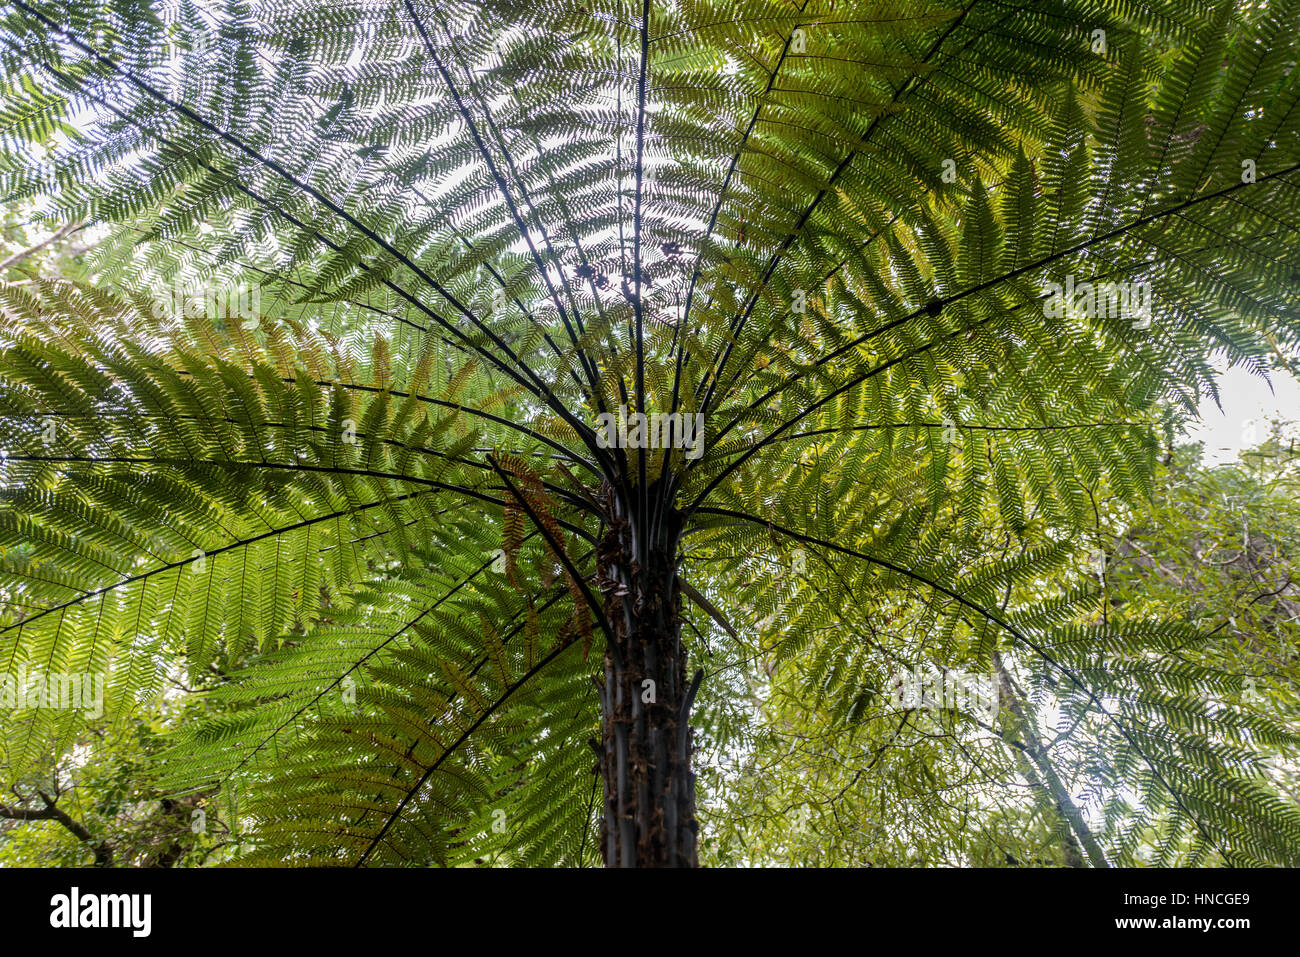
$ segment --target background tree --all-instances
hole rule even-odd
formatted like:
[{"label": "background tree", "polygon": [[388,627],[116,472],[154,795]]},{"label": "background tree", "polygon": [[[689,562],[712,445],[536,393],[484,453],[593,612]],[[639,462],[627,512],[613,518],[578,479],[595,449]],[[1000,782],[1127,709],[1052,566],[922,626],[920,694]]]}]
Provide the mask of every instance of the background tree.
[{"label": "background tree", "polygon": [[[1116,742],[1087,735],[1087,725],[1066,720],[1054,698],[1060,687],[1036,655],[1004,649],[999,661],[1017,683],[997,723],[977,713],[907,708],[888,698],[890,676],[912,668],[914,646],[932,663],[953,668],[977,663],[959,652],[933,655],[926,647],[937,635],[909,633],[920,612],[912,609],[862,622],[862,641],[872,644],[870,682],[847,713],[835,706],[851,699],[852,683],[815,665],[824,655],[783,651],[807,633],[801,629],[765,635],[764,664],[749,669],[753,707],[762,717],[744,746],[707,775],[704,808],[714,827],[702,844],[703,860],[719,864],[898,866],[923,863],[957,866],[1088,865],[1096,860],[1127,864],[1223,863],[1221,858],[1158,812],[1118,800],[1120,793],[1096,782],[1115,775]],[[1104,530],[1105,563],[1098,562],[1088,542],[1080,542],[1049,572],[1016,588],[1023,601],[1040,602],[1081,590],[1105,599],[1078,607],[1080,624],[1105,614],[1110,628],[1123,630],[1131,619],[1158,618],[1194,627],[1196,637],[1172,649],[1135,647],[1128,656],[1130,676],[1094,677],[1116,711],[1135,722],[1158,694],[1164,713],[1176,698],[1208,690],[1211,699],[1188,708],[1181,726],[1162,713],[1160,733],[1195,737],[1196,747],[1186,749],[1193,774],[1195,750],[1228,743],[1214,728],[1213,718],[1239,711],[1294,728],[1297,717],[1295,655],[1300,610],[1296,610],[1296,458],[1281,429],[1234,464],[1204,466],[1196,446],[1181,446],[1157,472],[1154,499],[1138,512],[1115,512]],[[1265,788],[1288,805],[1296,801],[1294,745],[1255,742],[1251,760]],[[1193,668],[1237,682],[1190,681],[1170,664]],[[841,640],[833,628],[811,633],[814,648]],[[1075,814],[1096,846],[1091,855],[1069,819]],[[1029,739],[1042,751],[1038,761],[1023,753]],[[979,553],[997,553],[997,542],[987,539]],[[993,521],[978,533],[997,536]],[[1013,703],[1030,722],[1015,721]]]},{"label": "background tree", "polygon": [[[773,628],[797,635],[782,653],[812,655],[838,713],[851,714],[880,661],[860,635],[906,609],[917,641],[896,653],[996,665],[1003,651],[1038,657],[1063,713],[1109,760],[1083,769],[1095,794],[1126,792],[1169,833],[1232,862],[1295,861],[1300,819],[1254,772],[1256,748],[1294,742],[1285,724],[1251,712],[1214,713],[1216,739],[1198,738],[1193,688],[1226,688],[1240,677],[1171,661],[1131,711],[1116,710],[1099,652],[1168,654],[1200,633],[1168,621],[1076,623],[1087,593],[1025,602],[1025,590],[1103,522],[1098,501],[1132,509],[1150,490],[1165,401],[1189,404],[1212,386],[1215,355],[1255,364],[1296,344],[1296,243],[1285,210],[1299,165],[1293,4],[969,3],[553,3],[156,6],[135,0],[96,4],[15,2],[3,21],[7,193],[67,222],[101,222],[109,237],[89,254],[93,285],[47,280],[0,289],[0,377],[5,610],[0,656],[53,671],[107,672],[111,714],[123,721],[178,662],[193,680],[219,658],[232,677],[207,691],[211,717],[182,728],[161,785],[182,792],[220,788],[232,821],[250,822],[248,861],[301,863],[564,862],[682,866],[697,863],[693,754],[744,734],[735,656]],[[6,723],[7,765],[17,774],[76,740],[78,713],[37,708]],[[704,417],[698,458],[674,430],[655,443],[602,442],[599,417],[620,411]],[[1012,539],[990,555],[970,553],[991,514]],[[804,576],[751,577],[775,562]]]}]

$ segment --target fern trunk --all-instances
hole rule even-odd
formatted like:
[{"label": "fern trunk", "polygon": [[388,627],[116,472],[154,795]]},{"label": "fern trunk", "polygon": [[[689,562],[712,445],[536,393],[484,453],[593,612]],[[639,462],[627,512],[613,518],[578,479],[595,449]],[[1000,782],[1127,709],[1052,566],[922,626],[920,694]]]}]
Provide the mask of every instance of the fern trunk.
[{"label": "fern trunk", "polygon": [[681,515],[670,505],[648,505],[659,501],[658,486],[652,486],[637,509],[615,499],[599,553],[598,577],[612,634],[604,655],[604,683],[601,693],[603,735],[599,766],[604,782],[604,812],[601,823],[602,848],[606,867],[698,867],[689,710],[701,675],[688,684],[685,651],[681,639],[681,587],[676,574]]}]

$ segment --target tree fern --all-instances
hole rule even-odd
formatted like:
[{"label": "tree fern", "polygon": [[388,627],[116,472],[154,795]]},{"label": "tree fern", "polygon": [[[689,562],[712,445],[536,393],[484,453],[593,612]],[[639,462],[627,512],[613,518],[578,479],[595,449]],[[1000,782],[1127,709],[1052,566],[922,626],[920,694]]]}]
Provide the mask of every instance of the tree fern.
[{"label": "tree fern", "polygon": [[[1081,803],[1107,806],[1102,837],[1124,857],[1148,828],[1167,857],[1294,864],[1300,819],[1253,766],[1258,746],[1292,747],[1294,722],[1208,711],[1195,697],[1231,687],[1222,671],[1170,658],[1201,633],[1184,622],[1111,620],[1093,590],[1047,583],[1102,531],[1101,506],[1131,517],[1148,497],[1170,409],[1213,393],[1216,358],[1256,365],[1299,340],[1290,200],[1300,166],[1292,2],[1251,6],[1058,0],[1029,4],[678,2],[232,4],[216,8],[16,1],[4,18],[4,194],[58,222],[94,221],[104,237],[87,256],[87,282],[18,279],[0,288],[0,447],[4,447],[0,652],[10,667],[108,674],[107,721],[120,721],[183,673],[207,717],[181,727],[159,773],[173,793],[221,792],[246,862],[693,865],[698,859],[694,755],[745,747],[737,683],[763,654],[798,677],[799,716],[888,745],[879,690],[897,665],[998,668],[1020,709],[963,727],[994,766],[1053,787],[1062,755]],[[7,766],[18,773],[75,740],[82,715],[39,708],[5,720]],[[689,457],[678,441],[609,443],[601,416],[702,416],[703,454]],[[1002,827],[1027,816],[1065,860],[1107,863],[1079,814],[1056,820],[1041,804],[1000,807]],[[1051,706],[1076,728],[1049,759],[1029,718]],[[958,759],[933,755],[910,786],[921,790],[963,780]],[[201,286],[227,305],[176,318],[162,299]],[[977,847],[932,847],[945,860],[985,860],[994,837]],[[1106,651],[1142,659],[1135,674],[1101,664]]]}]

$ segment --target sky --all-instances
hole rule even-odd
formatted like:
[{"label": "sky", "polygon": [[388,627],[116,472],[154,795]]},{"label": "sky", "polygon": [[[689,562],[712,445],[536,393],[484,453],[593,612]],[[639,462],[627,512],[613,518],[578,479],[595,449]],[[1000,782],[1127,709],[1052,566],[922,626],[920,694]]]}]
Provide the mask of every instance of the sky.
[{"label": "sky", "polygon": [[1284,434],[1300,439],[1300,381],[1284,372],[1273,372],[1272,377],[1272,391],[1268,382],[1239,366],[1224,370],[1219,379],[1221,409],[1209,398],[1204,399],[1200,407],[1201,421],[1184,434],[1188,439],[1201,441],[1205,444],[1204,463],[1212,465],[1235,461],[1239,452],[1267,439],[1270,429],[1269,419],[1280,418],[1291,424]]}]

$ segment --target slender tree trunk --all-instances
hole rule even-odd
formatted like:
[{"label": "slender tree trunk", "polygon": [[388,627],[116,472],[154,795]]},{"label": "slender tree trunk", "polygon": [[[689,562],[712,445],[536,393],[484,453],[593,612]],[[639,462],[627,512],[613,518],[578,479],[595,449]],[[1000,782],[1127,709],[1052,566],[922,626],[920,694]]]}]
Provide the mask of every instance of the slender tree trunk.
[{"label": "slender tree trunk", "polygon": [[689,712],[701,674],[688,684],[685,653],[681,639],[681,589],[676,575],[681,515],[669,504],[659,504],[661,490],[656,483],[642,496],[632,498],[651,503],[644,513],[609,495],[609,524],[598,551],[598,581],[613,636],[606,649],[601,697],[603,734],[600,750],[600,771],[604,780],[604,811],[601,828],[604,861],[609,867],[692,867],[698,865]]},{"label": "slender tree trunk", "polygon": [[1032,784],[1037,784],[1048,793],[1057,813],[1066,825],[1067,834],[1071,839],[1067,841],[1066,858],[1069,866],[1083,866],[1076,839],[1086,853],[1092,867],[1109,867],[1103,851],[1052,765],[1042,743],[1034,732],[1024,700],[1005,668],[998,652],[994,651],[992,656],[1003,696],[1007,699],[1008,711],[1012,715],[1015,734],[1023,748],[1022,752],[1039,772],[1039,779],[1031,774],[1027,776]]}]

